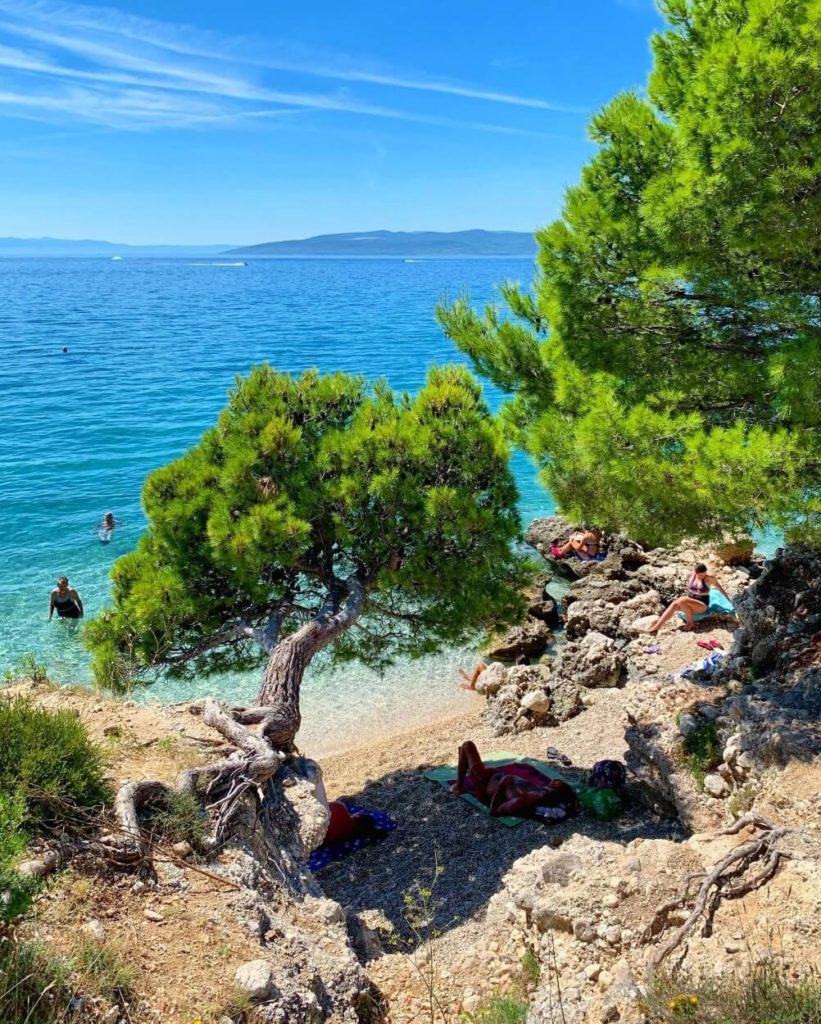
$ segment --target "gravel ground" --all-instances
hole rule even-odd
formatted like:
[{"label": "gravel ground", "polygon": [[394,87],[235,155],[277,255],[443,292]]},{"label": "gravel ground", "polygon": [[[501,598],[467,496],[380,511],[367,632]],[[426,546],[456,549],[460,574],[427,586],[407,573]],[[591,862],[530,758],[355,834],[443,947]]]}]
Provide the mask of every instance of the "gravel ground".
[{"label": "gravel ground", "polygon": [[328,867],[319,877],[326,894],[350,910],[408,937],[404,895],[416,885],[429,885],[437,863],[444,869],[436,885],[437,917],[441,928],[450,929],[482,913],[490,898],[500,887],[501,878],[517,858],[546,843],[556,844],[574,832],[624,844],[637,837],[680,837],[675,826],[654,817],[637,801],[615,822],[601,822],[584,815],[549,828],[529,820],[510,830],[421,775],[428,767],[454,762],[459,744],[470,737],[484,754],[501,748],[532,757],[544,757],[546,745],[554,746],[573,760],[574,768],[566,771],[569,779],[579,779],[598,759],[623,757],[626,719],[623,708],[625,690],[590,691],[591,707],[558,728],[537,730],[514,737],[492,737],[476,713],[435,723],[426,728],[392,737],[384,742],[323,760],[322,765],[330,798],[346,797],[365,806],[385,810],[397,820],[398,828],[385,841]]}]

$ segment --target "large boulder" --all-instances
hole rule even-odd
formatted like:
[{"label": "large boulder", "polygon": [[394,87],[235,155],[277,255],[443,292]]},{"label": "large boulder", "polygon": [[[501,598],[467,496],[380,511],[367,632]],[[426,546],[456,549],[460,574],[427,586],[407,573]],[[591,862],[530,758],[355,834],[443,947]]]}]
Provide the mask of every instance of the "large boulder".
[{"label": "large boulder", "polygon": [[489,696],[498,692],[500,688],[504,685],[507,679],[508,667],[499,662],[491,662],[480,674],[477,679],[475,688],[478,693],[485,696]]},{"label": "large boulder", "polygon": [[274,979],[271,965],[267,960],[258,959],[244,963],[235,971],[235,984],[245,997],[251,1001],[262,1001],[270,996],[274,987]]},{"label": "large boulder", "polygon": [[509,660],[514,660],[521,656],[531,657],[542,653],[550,641],[552,633],[548,625],[544,622],[537,619],[527,618],[524,622],[511,628],[503,637],[495,640],[487,651],[487,656],[494,659]]},{"label": "large boulder", "polygon": [[564,681],[554,681],[549,665],[539,664],[507,668],[504,683],[488,697],[484,717],[496,736],[529,730],[536,727],[553,726],[579,713],[583,707],[579,691],[575,684]]},{"label": "large boulder", "polygon": [[604,634],[593,631],[587,633],[582,642],[571,642],[566,645],[552,663],[551,667],[553,676],[556,682],[565,681],[588,688],[621,686],[626,681],[627,671],[627,659],[624,651],[620,649],[612,638]]},{"label": "large boulder", "polygon": [[577,581],[570,588],[565,598],[566,606],[577,600],[596,601],[602,601],[610,605],[621,605],[638,595],[650,589],[643,581],[634,578],[622,580],[605,578],[591,575]]},{"label": "large boulder", "polygon": [[646,589],[646,585],[634,579],[620,580],[587,577],[572,586],[567,596],[566,633],[569,640],[580,639],[592,630],[612,637],[630,637],[632,623],[643,616],[660,614],[664,607],[658,592]]}]

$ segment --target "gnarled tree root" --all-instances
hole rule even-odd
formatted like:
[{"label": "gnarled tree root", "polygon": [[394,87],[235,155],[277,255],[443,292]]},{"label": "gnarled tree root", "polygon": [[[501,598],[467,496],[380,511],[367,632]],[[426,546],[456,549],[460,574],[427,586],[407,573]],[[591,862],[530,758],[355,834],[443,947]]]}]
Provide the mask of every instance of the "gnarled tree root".
[{"label": "gnarled tree root", "polygon": [[149,858],[152,844],[140,822],[140,812],[148,806],[160,804],[174,792],[188,794],[200,800],[211,821],[211,831],[204,845],[213,850],[223,843],[233,822],[251,795],[261,807],[269,798],[271,782],[282,767],[286,754],[277,749],[264,730],[270,723],[269,709],[237,709],[236,716],[209,698],[202,707],[202,720],[236,748],[229,756],[209,764],[192,768],[181,773],[174,787],[156,780],[127,781],[120,786],[115,798],[113,809],[114,822],[106,831],[92,836],[89,829],[73,838],[62,837],[49,845],[44,852],[21,865],[21,870],[33,877],[42,878],[52,873],[77,854],[90,853],[119,868],[135,866]]},{"label": "gnarled tree root", "polygon": [[[122,785],[115,800],[114,810],[123,834],[139,849],[145,845],[139,818],[139,809],[174,790],[200,798],[211,819],[212,831],[206,845],[215,848],[223,841],[246,796],[254,793],[261,800],[270,781],[280,770],[285,757],[273,745],[263,731],[268,719],[267,715],[249,716],[238,710],[236,717],[230,710],[224,710],[215,700],[207,699],[202,708],[203,722],[213,728],[237,749],[227,757],[207,765],[191,768],[180,774],[175,788],[155,781],[128,782]],[[252,731],[251,725],[258,725],[258,731]]]},{"label": "gnarled tree root", "polygon": [[[713,917],[721,900],[740,898],[769,881],[778,869],[781,860],[790,857],[788,853],[778,848],[778,841],[792,830],[777,825],[768,819],[751,812],[741,817],[731,826],[721,831],[720,835],[735,835],[748,826],[761,830],[758,835],[739,845],[707,871],[689,875],[677,897],[659,907],[642,936],[643,943],[650,942],[666,929],[668,915],[673,911],[682,908],[691,900],[690,887],[695,880],[702,879],[688,918],[653,954],[650,961],[651,969],[656,967],[680,945],[703,917],[705,934],[709,934]],[[762,868],[756,873],[742,877],[753,862],[762,862]],[[741,879],[732,884],[728,884],[731,879]]]}]

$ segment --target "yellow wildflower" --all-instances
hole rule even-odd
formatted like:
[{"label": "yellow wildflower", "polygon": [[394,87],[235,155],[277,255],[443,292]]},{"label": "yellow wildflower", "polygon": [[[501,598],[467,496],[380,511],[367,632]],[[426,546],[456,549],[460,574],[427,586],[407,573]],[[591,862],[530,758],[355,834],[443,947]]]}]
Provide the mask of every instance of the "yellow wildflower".
[{"label": "yellow wildflower", "polygon": [[697,996],[693,995],[692,994],[689,998],[689,1000],[690,1004],[694,1006],[698,1004],[698,1000]]}]

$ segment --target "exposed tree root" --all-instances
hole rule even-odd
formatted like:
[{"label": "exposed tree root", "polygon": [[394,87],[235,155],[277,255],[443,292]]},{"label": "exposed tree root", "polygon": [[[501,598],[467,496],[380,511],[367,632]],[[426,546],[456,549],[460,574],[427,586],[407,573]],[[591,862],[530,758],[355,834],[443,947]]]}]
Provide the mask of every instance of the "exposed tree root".
[{"label": "exposed tree root", "polygon": [[[702,879],[691,912],[686,920],[651,957],[651,967],[656,967],[680,945],[703,917],[705,934],[709,934],[713,917],[722,899],[740,898],[764,884],[776,873],[781,860],[791,856],[778,848],[778,841],[791,830],[777,825],[768,819],[751,812],[738,819],[732,826],[722,830],[721,835],[735,835],[748,826],[762,830],[760,834],[737,846],[726,856],[706,872],[700,872],[688,876],[678,896],[657,909],[652,920],[643,933],[642,941],[646,943],[665,931],[669,913],[684,906],[693,898],[689,888],[695,880]],[[756,861],[764,861],[761,870],[754,874],[742,877],[749,867]],[[733,885],[728,884],[729,879],[740,879]]]},{"label": "exposed tree root", "polygon": [[[294,876],[299,877],[299,865],[284,852],[284,837],[277,837],[277,811],[281,811],[281,798],[273,784],[288,755],[276,749],[264,731],[270,719],[267,708],[227,710],[209,698],[201,708],[203,721],[236,748],[228,757],[181,772],[174,787],[157,780],[126,781],[118,788],[113,807],[114,822],[100,833],[97,818],[78,814],[77,808],[66,808],[66,816],[72,820],[73,834],[62,835],[50,842],[46,849],[20,866],[22,872],[36,878],[45,878],[79,854],[89,854],[115,867],[132,869],[155,855],[157,847],[141,823],[141,814],[146,808],[164,804],[174,792],[188,794],[200,801],[211,822],[211,830],[203,845],[208,849],[215,849],[222,845],[241,812],[253,803],[252,830],[270,832],[262,844],[266,859],[277,875],[293,889]],[[296,887],[301,890],[305,887],[300,880]]]}]

